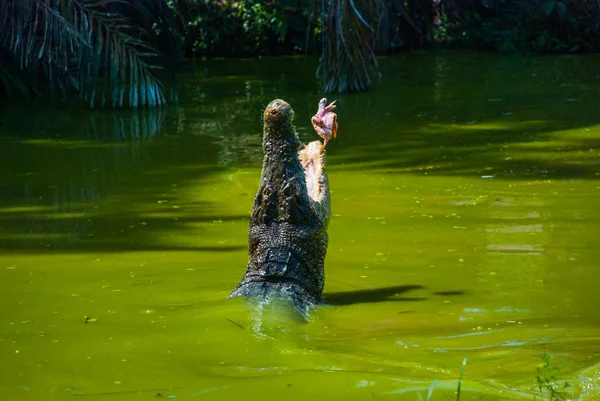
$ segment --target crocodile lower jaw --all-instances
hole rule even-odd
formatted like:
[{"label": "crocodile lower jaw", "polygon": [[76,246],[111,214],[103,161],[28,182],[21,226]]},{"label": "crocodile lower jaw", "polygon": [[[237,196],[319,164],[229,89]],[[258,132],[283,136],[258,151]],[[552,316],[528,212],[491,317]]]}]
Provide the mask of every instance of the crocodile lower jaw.
[{"label": "crocodile lower jaw", "polygon": [[307,187],[307,191],[310,198],[315,202],[319,202],[322,188],[319,178],[323,172],[324,162],[323,156],[324,156],[325,149],[322,143],[319,140],[308,143],[299,153],[299,159],[304,170]]}]

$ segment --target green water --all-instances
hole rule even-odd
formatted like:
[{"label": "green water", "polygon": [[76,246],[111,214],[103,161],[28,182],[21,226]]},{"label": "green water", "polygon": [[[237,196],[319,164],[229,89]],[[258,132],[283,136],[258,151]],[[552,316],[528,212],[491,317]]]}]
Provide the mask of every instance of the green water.
[{"label": "green water", "polygon": [[242,300],[224,300],[245,272],[247,220],[261,170],[261,111],[269,101],[280,96],[294,106],[298,131],[303,141],[317,139],[309,123],[320,96],[314,80],[314,61],[301,59],[215,61],[196,64],[196,72],[183,76],[180,107],[156,112],[106,112],[6,105],[0,125],[0,400],[63,400],[81,397],[92,400],[419,400],[435,380],[433,400],[454,399],[463,359],[467,358],[460,400],[533,400],[541,353],[552,353],[557,382],[569,381],[572,400],[600,400],[599,196],[600,192],[600,57],[515,57],[469,54],[411,54],[380,60],[384,79],[370,93],[338,97],[339,136],[327,146],[332,203],[325,295],[330,305],[317,310],[309,324],[299,324],[283,310],[252,309]]}]

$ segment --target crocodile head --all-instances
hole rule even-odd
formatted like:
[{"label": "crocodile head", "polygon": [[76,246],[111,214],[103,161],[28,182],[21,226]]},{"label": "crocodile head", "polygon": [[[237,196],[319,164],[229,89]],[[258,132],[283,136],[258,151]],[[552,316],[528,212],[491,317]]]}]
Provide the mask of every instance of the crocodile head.
[{"label": "crocodile head", "polygon": [[300,142],[293,123],[294,113],[288,102],[278,99],[271,102],[265,109],[263,143],[264,156],[261,179],[252,210],[249,227],[249,259],[246,272],[240,284],[234,290],[230,296],[249,296],[266,299],[272,296],[289,300],[296,309],[304,313],[314,305],[320,303],[324,282],[324,262],[327,246],[327,228],[330,216],[329,191],[325,163],[325,150],[319,141],[313,141],[300,150]]},{"label": "crocodile head", "polygon": [[252,211],[251,226],[276,222],[315,227],[329,224],[329,195],[323,149],[319,141],[311,142],[300,151],[300,142],[293,123],[294,113],[290,105],[285,101],[278,99],[271,102],[266,108],[264,114],[264,125],[263,146],[264,156],[261,180]]}]

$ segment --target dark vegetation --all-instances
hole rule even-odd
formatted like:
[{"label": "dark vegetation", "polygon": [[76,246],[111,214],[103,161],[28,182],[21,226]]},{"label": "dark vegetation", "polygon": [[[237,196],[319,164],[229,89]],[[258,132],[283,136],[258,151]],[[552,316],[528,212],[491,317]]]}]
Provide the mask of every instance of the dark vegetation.
[{"label": "dark vegetation", "polygon": [[40,95],[65,96],[75,94],[93,107],[157,107],[177,99],[169,75],[181,67],[185,57],[250,57],[292,54],[312,54],[321,58],[318,74],[325,92],[348,92],[368,89],[372,76],[378,73],[376,54],[428,47],[471,48],[505,52],[591,52],[600,49],[600,36],[596,35],[600,21],[600,2],[593,0],[288,0],[269,1],[248,0],[2,0],[0,4],[0,95],[4,97]]}]

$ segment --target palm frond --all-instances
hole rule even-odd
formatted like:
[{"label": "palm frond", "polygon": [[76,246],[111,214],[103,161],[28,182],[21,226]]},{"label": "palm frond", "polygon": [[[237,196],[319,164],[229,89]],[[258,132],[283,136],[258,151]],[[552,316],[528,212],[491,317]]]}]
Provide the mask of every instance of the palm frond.
[{"label": "palm frond", "polygon": [[325,25],[326,33],[324,51],[321,61],[324,76],[323,85],[324,91],[341,93],[367,90],[371,83],[371,71],[377,71],[378,66],[375,51],[375,45],[377,38],[378,25],[386,3],[382,0],[331,0],[327,13]]},{"label": "palm frond", "polygon": [[29,98],[30,94],[29,90],[25,84],[20,80],[20,78],[7,69],[0,65],[0,81],[9,99],[13,97],[13,92],[15,91],[21,94],[21,96],[25,98]]},{"label": "palm frond", "polygon": [[134,108],[143,107],[157,107],[167,103],[165,88],[157,74],[159,66],[156,62],[159,52],[140,38],[142,34],[139,28],[134,27],[118,11],[131,6],[132,2],[121,0],[3,0],[0,4],[0,47],[10,56],[5,60],[0,60],[5,69],[18,69],[27,80],[27,85],[36,91],[43,84],[51,93],[77,91],[91,107],[110,105],[117,107],[128,105]]}]

